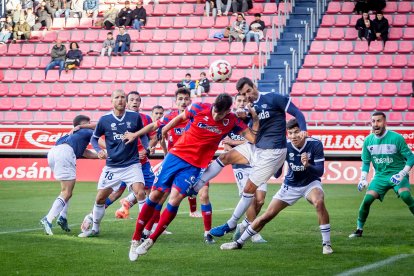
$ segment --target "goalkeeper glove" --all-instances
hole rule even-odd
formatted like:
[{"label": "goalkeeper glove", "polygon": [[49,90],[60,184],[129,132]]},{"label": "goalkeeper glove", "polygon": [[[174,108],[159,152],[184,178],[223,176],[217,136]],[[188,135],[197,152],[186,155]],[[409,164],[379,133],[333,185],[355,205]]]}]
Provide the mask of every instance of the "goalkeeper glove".
[{"label": "goalkeeper glove", "polygon": [[358,184],[358,191],[360,191],[360,192],[368,186],[368,183],[366,179],[367,175],[367,172],[362,172],[362,174],[360,180]]},{"label": "goalkeeper glove", "polygon": [[400,172],[392,176],[390,179],[391,182],[396,185],[399,185],[400,183],[407,174],[408,173],[404,170],[401,170]]}]

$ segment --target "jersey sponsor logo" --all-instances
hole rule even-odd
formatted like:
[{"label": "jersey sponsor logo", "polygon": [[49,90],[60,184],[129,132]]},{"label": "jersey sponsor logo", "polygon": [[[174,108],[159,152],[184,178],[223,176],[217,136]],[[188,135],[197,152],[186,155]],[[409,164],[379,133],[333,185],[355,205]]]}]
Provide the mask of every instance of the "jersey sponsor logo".
[{"label": "jersey sponsor logo", "polygon": [[258,116],[260,120],[269,118],[270,117],[270,113],[267,111],[262,110],[258,115]]},{"label": "jersey sponsor logo", "polygon": [[174,128],[174,133],[178,135],[182,135],[185,130],[185,128]]},{"label": "jersey sponsor logo", "polygon": [[124,138],[124,134],[121,134],[113,132],[113,140],[123,140]]},{"label": "jersey sponsor logo", "polygon": [[232,140],[241,141],[245,140],[243,136],[237,134],[231,133],[229,135]]},{"label": "jersey sponsor logo", "polygon": [[116,123],[111,123],[111,130],[117,130],[117,128]]},{"label": "jersey sponsor logo", "polygon": [[302,165],[298,166],[300,165],[296,165],[293,163],[289,163],[289,165],[292,170],[293,171],[297,172],[301,171],[305,171],[305,167]]},{"label": "jersey sponsor logo", "polygon": [[389,164],[393,163],[393,158],[388,156],[387,157],[379,158],[375,156],[373,156],[373,160],[375,164]]},{"label": "jersey sponsor logo", "polygon": [[395,144],[381,144],[379,145],[369,145],[367,148],[371,155],[386,154],[393,154],[397,153],[397,148]]},{"label": "jersey sponsor logo", "polygon": [[229,124],[229,119],[223,119],[223,125],[226,126]]},{"label": "jersey sponsor logo", "polygon": [[0,146],[12,146],[15,139],[16,133],[17,132],[1,132],[0,135]]},{"label": "jersey sponsor logo", "polygon": [[57,134],[52,134],[51,132],[39,130],[30,130],[32,131],[27,131],[24,135],[25,139],[31,144],[40,148],[51,148],[56,141],[63,136],[67,134],[68,133],[63,132],[55,133]]},{"label": "jersey sponsor logo", "polygon": [[222,131],[219,129],[213,126],[210,126],[204,123],[200,122],[196,125],[200,128],[205,129],[208,131],[218,134],[222,134]]}]

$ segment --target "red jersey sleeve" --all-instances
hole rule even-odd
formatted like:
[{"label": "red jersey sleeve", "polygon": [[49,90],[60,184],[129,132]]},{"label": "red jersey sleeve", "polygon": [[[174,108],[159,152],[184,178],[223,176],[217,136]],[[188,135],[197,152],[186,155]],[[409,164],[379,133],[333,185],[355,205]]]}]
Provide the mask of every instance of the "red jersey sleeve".
[{"label": "red jersey sleeve", "polygon": [[207,107],[209,107],[212,105],[200,103],[193,103],[185,110],[185,114],[188,119],[194,118],[197,114]]}]

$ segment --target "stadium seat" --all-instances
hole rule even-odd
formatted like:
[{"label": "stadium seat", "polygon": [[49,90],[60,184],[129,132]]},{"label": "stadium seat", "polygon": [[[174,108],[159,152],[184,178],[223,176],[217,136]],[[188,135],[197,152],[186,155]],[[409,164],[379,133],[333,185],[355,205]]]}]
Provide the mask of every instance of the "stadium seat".
[{"label": "stadium seat", "polygon": [[207,54],[209,55],[214,53],[215,49],[215,43],[211,42],[205,42],[204,44],[203,42],[202,48],[200,53],[203,54]]},{"label": "stadium seat", "polygon": [[400,85],[398,91],[398,95],[401,96],[410,96],[413,92],[413,88],[411,83],[406,83],[406,82],[404,83],[400,83]]},{"label": "stadium seat", "polygon": [[200,28],[213,28],[214,24],[214,18],[212,17],[203,17],[201,21]]},{"label": "stadium seat", "polygon": [[341,126],[348,126],[353,125],[356,121],[355,116],[353,112],[342,112],[341,115],[341,120],[338,120]]},{"label": "stadium seat", "polygon": [[414,97],[410,98],[410,100],[408,108],[409,111],[414,111],[414,98],[412,98]]},{"label": "stadium seat", "polygon": [[353,51],[354,48],[352,42],[350,41],[340,41],[339,44],[338,48],[338,52],[342,54],[347,54]]},{"label": "stadium seat", "polygon": [[65,91],[65,87],[64,84],[60,83],[56,83],[52,85],[51,90],[49,94],[49,96],[51,96],[58,97],[63,95]]},{"label": "stadium seat", "polygon": [[355,44],[354,49],[354,53],[363,54],[367,53],[368,51],[368,45],[366,41],[356,41]]},{"label": "stadium seat", "polygon": [[[371,69],[366,69],[362,68],[364,69],[360,69],[358,74],[357,75],[356,80],[363,82],[368,82],[366,81],[374,80],[376,76],[377,71],[381,70],[382,69],[377,69],[375,73],[374,77],[373,77]],[[380,74],[377,80],[380,81],[383,76],[380,72]],[[385,72],[385,78],[386,76],[386,70]],[[356,74],[356,71],[355,72]]]},{"label": "stadium seat", "polygon": [[348,56],[346,55],[333,55],[334,58],[332,66],[335,67],[342,68],[348,65]]},{"label": "stadium seat", "polygon": [[[17,112],[9,111],[4,113],[4,122],[3,120],[2,124],[6,124],[10,125],[11,124],[15,124],[20,123],[18,116],[19,113],[21,113],[22,112]],[[0,109],[2,108],[2,105],[0,103]],[[0,99],[0,102],[1,102],[2,99]]]},{"label": "stadium seat", "polygon": [[12,98],[2,97],[4,98],[0,98],[0,110],[12,110],[13,106],[13,102]]},{"label": "stadium seat", "polygon": [[8,86],[9,85],[5,84],[0,83],[0,96],[2,96],[2,97],[8,94],[9,90]]},{"label": "stadium seat", "polygon": [[394,97],[394,104],[392,108],[394,110],[400,111],[404,111],[409,108],[408,107],[407,99],[405,98],[396,97],[395,99]]},{"label": "stadium seat", "polygon": [[376,98],[372,97],[366,97],[362,99],[361,110],[368,111],[375,110],[377,105],[376,100]]},{"label": "stadium seat", "polygon": [[143,70],[132,70],[131,74],[130,75],[130,81],[133,82],[140,82],[144,80],[144,74]]},{"label": "stadium seat", "polygon": [[331,106],[330,109],[333,110],[337,111],[344,110],[345,108],[345,101],[343,97],[334,97],[332,100]]},{"label": "stadium seat", "polygon": [[[141,109],[146,110],[151,110],[153,106],[158,105],[158,97],[144,97],[146,98],[142,98],[142,100]],[[168,108],[166,106],[160,105],[164,107],[164,108]]]},{"label": "stadium seat", "polygon": [[319,54],[323,52],[324,52],[325,43],[322,41],[316,41],[316,40],[312,42],[311,45],[309,52],[311,54]]},{"label": "stadium seat", "polygon": [[238,54],[243,52],[243,42],[232,42],[230,46],[229,53],[230,54]]},{"label": "stadium seat", "polygon": [[305,95],[306,91],[306,88],[305,83],[298,82],[294,82],[296,83],[293,83],[292,88],[290,95],[291,96],[300,96]]},{"label": "stadium seat", "polygon": [[310,113],[310,116],[307,121],[309,124],[317,126],[322,125],[325,120],[324,119],[324,113],[322,112],[318,112],[314,111]]},{"label": "stadium seat", "polygon": [[115,57],[111,57],[110,64],[109,63],[109,68],[121,68],[123,67],[124,57],[122,56],[113,56]]},{"label": "stadium seat", "polygon": [[28,83],[24,85],[24,89],[22,89],[22,91],[21,96],[28,97],[35,95],[37,90],[36,84],[32,83]]},{"label": "stadium seat", "polygon": [[[329,75],[328,73],[327,75],[325,70],[322,71],[325,72],[326,76],[325,78],[328,81],[338,81],[342,79],[343,80],[341,69],[329,69]],[[324,79],[320,79],[322,81]],[[316,79],[316,80],[320,80],[318,79]],[[314,79],[315,81],[315,77]]]},{"label": "stadium seat", "polygon": [[[12,60],[12,57],[8,57],[4,56],[6,57],[0,57],[0,69],[7,69],[11,67],[13,68],[21,68],[23,67],[19,66],[23,61],[25,63],[26,58],[22,57],[14,57]],[[15,67],[14,65],[13,66],[11,65],[15,63],[17,63]]]},{"label": "stadium seat", "polygon": [[336,92],[336,83],[325,83],[324,82],[323,87],[321,83],[320,86],[320,95],[325,96],[333,96]]},{"label": "stadium seat", "polygon": [[53,125],[58,125],[62,124],[62,120],[63,120],[61,112],[51,112],[47,115],[49,115],[49,117],[47,121],[45,123]]},{"label": "stadium seat", "polygon": [[9,56],[15,56],[19,55],[19,54],[21,51],[21,44],[9,44],[8,50],[7,53]]},{"label": "stadium seat", "polygon": [[[195,11],[194,12],[194,8],[193,5],[189,4],[183,4],[182,6],[181,4],[181,9],[179,13],[181,15],[193,15]],[[181,18],[185,19],[187,17],[176,17],[175,20],[176,22],[177,18]],[[184,24],[183,28],[185,26]]]},{"label": "stadium seat", "polygon": [[361,107],[360,102],[360,98],[355,97],[351,97],[347,99],[346,110],[350,110],[354,111],[355,110],[359,110]]},{"label": "stadium seat", "polygon": [[392,23],[393,28],[394,27],[402,27],[406,25],[407,25],[407,18],[406,14],[396,14],[398,15],[394,15]]},{"label": "stadium seat", "polygon": [[325,113],[325,119],[323,123],[325,125],[331,126],[333,125],[342,124],[342,123],[339,118],[339,114],[336,112],[329,112]]},{"label": "stadium seat", "polygon": [[84,109],[86,105],[85,98],[83,97],[74,97],[73,99],[72,97],[71,110],[82,110]]},{"label": "stadium seat", "polygon": [[404,118],[404,125],[414,126],[414,112],[406,112]]},{"label": "stadium seat", "polygon": [[[23,112],[20,112],[19,115],[19,124],[34,124],[34,116],[33,112],[27,111]],[[38,113],[37,111],[36,113]]]},{"label": "stadium seat", "polygon": [[[342,77],[342,81],[347,81],[354,82],[359,77],[357,71],[357,70],[351,68],[349,69],[343,69]],[[363,70],[362,68],[361,70]]]},{"label": "stadium seat", "polygon": [[319,28],[317,32],[317,34],[316,39],[319,40],[329,40],[330,34],[330,29],[328,28]]},{"label": "stadium seat", "polygon": [[368,52],[374,54],[379,53],[383,51],[383,42],[381,41],[372,41],[369,47]]},{"label": "stadium seat", "polygon": [[330,27],[335,25],[335,15],[325,15],[324,17],[323,15],[322,21],[320,25],[322,27]]},{"label": "stadium seat", "polygon": [[27,98],[25,97],[21,97],[23,98],[15,98],[13,101],[13,105],[11,109],[14,110],[22,111],[23,110],[27,107]]},{"label": "stadium seat", "polygon": [[388,111],[392,109],[392,102],[391,98],[386,97],[382,97],[378,99],[377,110],[386,111]]},{"label": "stadium seat", "polygon": [[314,101],[312,97],[305,97],[301,99],[300,109],[305,110],[312,110],[314,107]]},{"label": "stadium seat", "polygon": [[190,41],[194,39],[194,31],[191,29],[183,29],[182,31],[181,29],[180,40],[181,41]]},{"label": "stadium seat", "polygon": [[[87,72],[84,70],[83,70],[85,77],[87,73],[87,76],[86,81],[94,83],[99,81],[102,79],[102,75],[101,71],[97,70],[90,70]],[[78,81],[79,79],[76,78],[76,73],[81,72],[81,70],[77,70],[75,74],[74,81]],[[79,76],[84,80],[82,81],[85,81],[85,79],[83,79],[83,76]],[[113,80],[112,79],[108,77],[109,81]],[[107,71],[106,69],[105,72]]]},{"label": "stadium seat", "polygon": [[394,112],[390,112],[387,117],[387,125],[393,125],[391,126],[398,125],[399,125],[403,123],[403,118],[402,113],[392,111]]},{"label": "stadium seat", "polygon": [[166,14],[167,14],[167,5],[154,5],[154,9],[152,13],[153,16],[162,16]]},{"label": "stadium seat", "polygon": [[[407,66],[408,61],[407,60],[407,56],[405,55],[396,55],[395,54],[394,59],[392,62],[392,67],[403,67]],[[410,58],[411,59],[414,61],[414,55],[411,55]],[[392,59],[392,56],[391,57]]]},{"label": "stadium seat", "polygon": [[29,110],[40,110],[42,107],[43,102],[43,98],[37,97],[38,98],[33,98],[33,97],[29,99],[29,103],[26,109]]},{"label": "stadium seat", "polygon": [[312,70],[308,69],[300,69],[298,73],[297,81],[302,81],[306,82],[310,80],[312,77]]},{"label": "stadium seat", "polygon": [[387,80],[390,81],[401,81],[403,78],[402,74],[402,70],[400,69],[389,69],[388,74]]},{"label": "stadium seat", "polygon": [[56,110],[58,110],[65,111],[70,109],[71,107],[71,98],[63,97],[65,98],[59,98],[56,105]]},{"label": "stadium seat", "polygon": [[147,42],[152,40],[153,36],[153,34],[154,30],[148,30],[144,29],[140,31],[139,36],[139,42]]},{"label": "stadium seat", "polygon": [[[345,29],[339,28],[332,28],[330,31],[330,37],[328,37],[332,40],[341,40],[345,37],[344,30]],[[347,29],[347,34],[348,32],[349,31],[354,29]],[[352,37],[354,37],[353,35]]]},{"label": "stadium seat", "polygon": [[165,94],[166,93],[165,84],[163,83],[155,83],[151,86],[150,91],[151,89],[150,94],[152,96],[161,96]]},{"label": "stadium seat", "polygon": [[307,68],[312,68],[318,66],[318,55],[311,55],[309,54],[305,56],[305,58],[303,66]]},{"label": "stadium seat", "polygon": [[43,110],[50,110],[48,111],[55,109],[56,105],[56,99],[54,98],[49,97],[45,97],[43,100],[43,104],[41,108]]},{"label": "stadium seat", "polygon": [[66,22],[65,29],[74,29],[79,27],[79,19],[77,18],[70,18],[66,19]]},{"label": "stadium seat", "polygon": [[404,70],[403,79],[405,81],[414,81],[414,68],[409,68]]},{"label": "stadium seat", "polygon": [[18,72],[18,76],[16,81],[19,82],[21,82],[26,83],[30,81],[31,79],[32,72],[29,70],[19,70]]},{"label": "stadium seat", "polygon": [[189,17],[187,24],[187,28],[199,28],[201,24],[201,17]]},{"label": "stadium seat", "polygon": [[394,41],[388,41],[384,47],[383,51],[384,53],[388,53],[392,54],[398,52],[398,42]]},{"label": "stadium seat", "polygon": [[326,54],[333,54],[337,52],[338,50],[338,43],[335,41],[328,41],[326,42],[325,43],[324,53]]},{"label": "stadium seat", "polygon": [[316,100],[314,109],[317,110],[327,111],[330,107],[330,99],[325,97],[317,97]]},{"label": "stadium seat", "polygon": [[349,55],[348,63],[348,67],[361,67],[363,63],[362,58],[362,56],[360,55],[351,55],[350,57]]},{"label": "stadium seat", "polygon": [[80,19],[79,27],[77,28],[82,29],[91,29],[93,26],[93,19],[91,18],[84,17]]},{"label": "stadium seat", "polygon": [[140,56],[139,59],[135,56],[125,56],[125,59],[124,66],[122,67],[126,68],[131,69],[136,67],[144,61],[142,60],[149,60],[149,65],[142,68],[146,68],[150,66],[151,64],[151,58],[147,56]]},{"label": "stadium seat", "polygon": [[168,56],[166,60],[165,67],[168,68],[176,68],[180,66],[181,62],[181,57],[176,55],[172,56]]},{"label": "stadium seat", "polygon": [[351,92],[353,96],[362,96],[366,95],[367,92],[365,83],[354,83],[353,86],[352,92]]},{"label": "stadium seat", "polygon": [[321,67],[331,67],[333,63],[332,59],[332,55],[323,55],[319,56],[318,66]]},{"label": "stadium seat", "polygon": [[149,82],[154,82],[158,81],[159,75],[157,70],[146,70],[145,75],[144,81]]},{"label": "stadium seat", "polygon": [[159,25],[156,27],[163,29],[169,29],[173,27],[174,19],[173,17],[161,17]]},{"label": "stadium seat", "polygon": [[[345,96],[349,95],[353,92],[352,91],[350,83],[346,83],[342,82],[344,83],[338,83],[337,86],[337,90],[336,95]],[[346,71],[344,71],[345,73],[343,74],[346,74]]]},{"label": "stadium seat", "polygon": [[174,44],[173,53],[175,55],[184,55],[187,51],[187,43],[176,43]]}]

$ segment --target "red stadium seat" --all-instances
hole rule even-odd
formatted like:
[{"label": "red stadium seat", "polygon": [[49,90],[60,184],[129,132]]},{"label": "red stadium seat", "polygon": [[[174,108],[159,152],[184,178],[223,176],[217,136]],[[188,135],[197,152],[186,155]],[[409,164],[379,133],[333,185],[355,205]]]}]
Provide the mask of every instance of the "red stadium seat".
[{"label": "red stadium seat", "polygon": [[[194,13],[194,6],[191,4],[182,4],[181,7],[181,9],[179,13],[181,15],[193,15]],[[179,18],[186,18],[184,17],[176,17],[176,19]]]},{"label": "red stadium seat", "polygon": [[26,56],[33,55],[35,52],[35,44],[23,44],[20,55],[26,55],[24,56],[28,55]]},{"label": "red stadium seat", "polygon": [[54,97],[62,96],[65,92],[65,88],[64,84],[60,83],[55,83],[54,85],[53,83],[51,90],[49,94],[49,96],[56,96]]},{"label": "red stadium seat", "polygon": [[336,92],[336,83],[325,83],[324,82],[323,87],[320,88],[320,95],[327,96],[333,96]]},{"label": "red stadium seat", "polygon": [[398,91],[398,95],[401,96],[410,96],[413,92],[413,88],[411,83],[400,83],[400,85]]},{"label": "red stadium seat", "polygon": [[[345,29],[339,28],[334,28],[330,30],[330,39],[335,40],[341,40],[345,37],[344,30]],[[347,34],[348,32],[348,30],[354,30],[352,29],[347,29]]]},{"label": "red stadium seat", "polygon": [[100,98],[94,97],[90,98],[87,98],[85,108],[87,110],[95,110],[99,109],[100,105]]},{"label": "red stadium seat", "polygon": [[414,81],[414,68],[409,68],[404,70],[403,79],[405,81]]},{"label": "red stadium seat", "polygon": [[341,10],[341,3],[339,2],[335,2],[333,1],[328,4],[328,6],[327,13],[332,14],[336,14],[340,12]]},{"label": "red stadium seat", "polygon": [[93,27],[93,19],[91,18],[84,17],[80,19],[79,27],[77,28],[82,29],[89,29]]},{"label": "red stadium seat", "polygon": [[[329,81],[338,81],[342,79],[342,74],[341,69],[329,69],[329,75],[328,73],[325,79]],[[322,79],[321,79],[320,80],[324,80]],[[318,80],[320,79],[316,79]]]},{"label": "red stadium seat", "polygon": [[414,126],[414,112],[406,112],[405,115],[404,120],[404,124],[407,125]]},{"label": "red stadium seat", "polygon": [[79,19],[77,18],[69,18],[67,19],[66,20],[66,24],[65,29],[71,29],[78,28],[79,26]]},{"label": "red stadium seat", "polygon": [[190,41],[194,39],[194,30],[190,29],[183,29],[182,31],[181,29],[180,40],[181,41]]},{"label": "red stadium seat", "polygon": [[358,112],[357,117],[357,121],[356,119],[355,124],[359,125],[366,126],[370,125],[371,117],[371,113],[369,112]]},{"label": "red stadium seat", "polygon": [[348,56],[346,55],[336,55],[334,56],[333,65],[331,66],[342,68],[348,65]]},{"label": "red stadium seat", "polygon": [[368,54],[364,56],[364,60],[362,64],[363,67],[367,67],[371,68],[377,66],[377,57],[376,55],[372,55]]},{"label": "red stadium seat", "polygon": [[[356,80],[364,82],[368,81],[373,80],[372,71],[371,69],[360,69],[358,74]],[[379,70],[378,68],[377,70]]]},{"label": "red stadium seat", "polygon": [[312,110],[314,107],[314,101],[312,97],[307,97],[309,98],[304,97],[304,99],[303,97],[301,101],[300,108],[303,110]]},{"label": "red stadium seat", "polygon": [[32,83],[27,83],[29,84],[25,84],[24,89],[22,91],[21,96],[23,96],[27,97],[35,95],[37,90],[36,84]]},{"label": "red stadium seat", "polygon": [[43,102],[43,98],[32,98],[34,97],[30,98],[29,104],[28,105],[26,109],[29,110],[40,110],[42,107]]},{"label": "red stadium seat", "polygon": [[54,98],[49,98],[47,97],[43,99],[43,104],[41,109],[44,110],[52,110],[56,108],[56,99]]},{"label": "red stadium seat", "polygon": [[319,54],[323,52],[324,52],[325,43],[322,41],[316,41],[316,40],[312,42],[311,45],[309,52],[311,54]]},{"label": "red stadium seat", "polygon": [[[154,55],[159,53],[160,51],[159,45],[157,44],[152,43],[148,43],[146,46],[145,53],[147,55]],[[170,46],[169,48],[168,46],[165,48],[173,50],[170,48],[172,48],[170,43],[162,43]],[[162,48],[164,49],[164,44]]]},{"label": "red stadium seat", "polygon": [[214,18],[212,17],[203,17],[200,25],[201,28],[213,28],[214,24]]},{"label": "red stadium seat", "polygon": [[110,60],[109,68],[122,68],[123,66],[123,62],[124,58],[121,56],[113,56],[115,57],[111,57],[111,62]]},{"label": "red stadium seat", "polygon": [[201,24],[201,17],[189,17],[187,25],[187,28],[199,28]]},{"label": "red stadium seat", "polygon": [[359,110],[361,107],[360,102],[360,98],[355,97],[351,97],[349,98],[348,98],[346,106],[346,110]]},{"label": "red stadium seat", "polygon": [[339,114],[336,112],[329,112],[325,113],[325,119],[323,123],[325,125],[336,125],[342,123],[339,118]]},{"label": "red stadium seat", "polygon": [[325,42],[325,44],[324,53],[329,54],[333,54],[337,52],[338,50],[338,42],[334,41],[329,41]]},{"label": "red stadium seat", "polygon": [[47,115],[49,115],[49,118],[46,123],[49,124],[54,125],[58,125],[62,124],[62,113],[60,112],[51,112]]},{"label": "red stadium seat", "polygon": [[[0,69],[6,69],[12,67],[12,64],[16,63],[16,65],[13,65],[13,68],[20,68],[24,67],[25,62],[26,58],[22,57],[14,57],[14,59],[13,59],[10,57],[0,57]],[[23,66],[20,65],[23,64]]]},{"label": "red stadium seat", "polygon": [[393,62],[392,57],[392,55],[382,55],[379,57],[378,66],[379,67],[384,67],[388,68],[392,66]]},{"label": "red stadium seat", "polygon": [[377,105],[376,100],[376,98],[372,97],[364,97],[361,106],[361,110],[368,111],[375,110]]},{"label": "red stadium seat", "polygon": [[[392,67],[403,67],[407,66],[408,61],[407,60],[407,56],[405,55],[395,55],[392,63]],[[414,61],[414,55],[411,55],[410,58],[411,59]]]},{"label": "red stadium seat", "polygon": [[384,48],[383,52],[386,53],[394,53],[398,52],[398,42],[394,41],[388,41],[384,47]]},{"label": "red stadium seat", "polygon": [[401,28],[390,28],[389,33],[389,39],[392,40],[401,40],[399,39],[403,38],[403,29]]},{"label": "red stadium seat", "polygon": [[410,101],[408,108],[409,111],[414,111],[414,98],[411,98]]},{"label": "red stadium seat", "polygon": [[7,53],[9,56],[15,56],[19,55],[19,54],[21,51],[21,44],[9,44],[8,50]]},{"label": "red stadium seat", "polygon": [[[18,72],[18,77],[16,81],[18,82],[22,82],[26,83],[30,81],[31,80],[32,72],[27,70],[21,70],[19,71]],[[50,70],[49,73],[51,72]]]},{"label": "red stadium seat", "polygon": [[350,17],[347,15],[337,15],[335,23],[336,28],[337,27],[346,27],[350,25]]},{"label": "red stadium seat", "polygon": [[243,52],[243,42],[232,42],[230,47],[229,54],[238,54]]},{"label": "red stadium seat", "polygon": [[186,53],[187,51],[187,43],[175,43],[174,45],[173,54],[178,55],[182,55]]},{"label": "red stadium seat", "polygon": [[43,42],[52,43],[55,41],[56,41],[57,37],[57,33],[55,32],[50,31],[45,34],[43,38]]},{"label": "red stadium seat", "polygon": [[167,14],[167,7],[169,6],[165,5],[162,5],[163,4],[159,5],[154,5],[154,9],[152,13],[153,16],[162,16],[166,14]]},{"label": "red stadium seat", "polygon": [[355,116],[353,112],[343,112],[341,118],[340,124],[346,126],[353,125],[356,121]]},{"label": "red stadium seat", "polygon": [[407,109],[408,109],[408,105],[407,100],[406,98],[402,98],[396,97],[394,100],[394,104],[392,108],[393,110],[404,111]]},{"label": "red stadium seat", "polygon": [[161,17],[160,22],[158,26],[158,28],[167,29],[171,28],[173,27],[174,19],[173,17]]},{"label": "red stadium seat", "polygon": [[347,54],[353,51],[353,45],[351,41],[340,41],[339,43],[338,52],[343,54]]},{"label": "red stadium seat", "polygon": [[306,81],[304,82],[311,80],[312,76],[312,70],[308,69],[300,69],[298,75],[297,80],[300,81]]},{"label": "red stadium seat", "polygon": [[360,55],[351,55],[350,57],[349,55],[348,63],[348,67],[361,67],[363,63],[362,58],[362,56]]},{"label": "red stadium seat", "polygon": [[293,96],[300,96],[305,95],[306,91],[306,88],[305,83],[295,82],[297,83],[293,83],[292,88],[290,95]]},{"label": "red stadium seat", "polygon": [[368,43],[365,41],[357,41],[355,42],[354,53],[364,54],[368,52]]},{"label": "red stadium seat", "polygon": [[13,102],[13,106],[12,108],[13,110],[17,110],[21,111],[25,109],[27,106],[27,98],[25,97],[21,97],[23,98],[15,98]]},{"label": "red stadium seat", "polygon": [[403,118],[402,113],[398,112],[391,112],[387,117],[387,125],[398,125],[402,124],[403,120]]},{"label": "red stadium seat", "polygon": [[73,99],[72,97],[71,110],[82,110],[84,109],[86,105],[85,98],[83,97],[74,97]]},{"label": "red stadium seat", "polygon": [[366,87],[365,83],[354,83],[352,92],[351,92],[353,96],[363,96],[367,93],[366,88]]},{"label": "red stadium seat", "polygon": [[[349,69],[343,69],[342,80],[343,81],[349,81],[353,82],[353,81],[357,80],[358,77],[357,70],[351,68]],[[363,70],[362,68],[361,70]]]},{"label": "red stadium seat", "polygon": [[2,96],[2,97],[8,94],[8,85],[6,84],[1,84],[0,82],[0,96]]},{"label": "red stadium seat", "polygon": [[27,111],[25,112],[20,112],[19,115],[19,119],[18,123],[21,124],[34,124],[34,116],[33,112]]},{"label": "red stadium seat", "polygon": [[0,98],[0,110],[12,110],[13,106],[13,102],[12,98],[8,98],[2,97],[4,98]]},{"label": "red stadium seat", "polygon": [[161,96],[165,94],[166,93],[165,84],[163,83],[154,83],[151,87],[151,96]]},{"label": "red stadium seat", "polygon": [[316,39],[319,40],[328,40],[330,37],[330,29],[328,28],[319,28],[319,29],[317,33]]},{"label": "red stadium seat", "polygon": [[402,74],[402,70],[400,69],[389,69],[389,71],[387,79],[389,81],[401,81],[403,78]]},{"label": "red stadium seat", "polygon": [[325,15],[324,17],[323,15],[322,21],[320,25],[322,27],[330,27],[335,25],[335,15]]},{"label": "red stadium seat", "polygon": [[318,57],[320,56],[316,55],[311,55],[309,54],[305,56],[305,58],[303,66],[307,68],[312,68],[318,66]]},{"label": "red stadium seat", "polygon": [[407,23],[407,18],[406,14],[396,14],[398,15],[394,15],[393,21],[392,23],[393,27],[402,27],[406,25]]},{"label": "red stadium seat", "polygon": [[317,110],[327,111],[330,107],[330,99],[325,97],[317,97],[316,100],[314,109]]},{"label": "red stadium seat", "polygon": [[36,96],[48,96],[50,93],[50,84],[42,83],[43,84],[38,84],[37,89]]},{"label": "red stadium seat", "polygon": [[[347,96],[345,95],[349,95],[353,92],[352,91],[350,83],[346,83],[345,82],[341,83],[338,83],[337,86],[337,90],[336,95]],[[345,72],[347,71],[343,71]],[[345,74],[347,73],[343,73]]]},{"label": "red stadium seat", "polygon": [[[398,7],[397,9],[398,13],[408,13],[414,11],[412,7],[412,2],[410,1],[406,2],[398,2]],[[389,3],[390,2],[387,2],[387,7]]]},{"label": "red stadium seat", "polygon": [[385,97],[380,97],[378,101],[377,109],[383,111],[388,111],[392,109],[392,102],[391,98]]},{"label": "red stadium seat", "polygon": [[130,75],[130,81],[133,82],[140,82],[144,80],[144,74],[143,70],[132,70],[131,74]]},{"label": "red stadium seat", "polygon": [[371,53],[379,53],[383,51],[383,42],[381,41],[372,41],[369,47],[368,52]]},{"label": "red stadium seat", "polygon": [[318,66],[321,67],[331,67],[333,63],[332,59],[332,55],[321,55],[320,57],[319,55],[319,59]]},{"label": "red stadium seat", "polygon": [[71,98],[66,98],[67,97],[63,98],[59,98],[57,102],[56,109],[57,110],[65,111],[70,109],[71,105]]},{"label": "red stadium seat", "polygon": [[152,40],[153,36],[153,34],[154,30],[147,30],[143,29],[145,30],[141,30],[139,34],[139,42],[147,42]]}]

